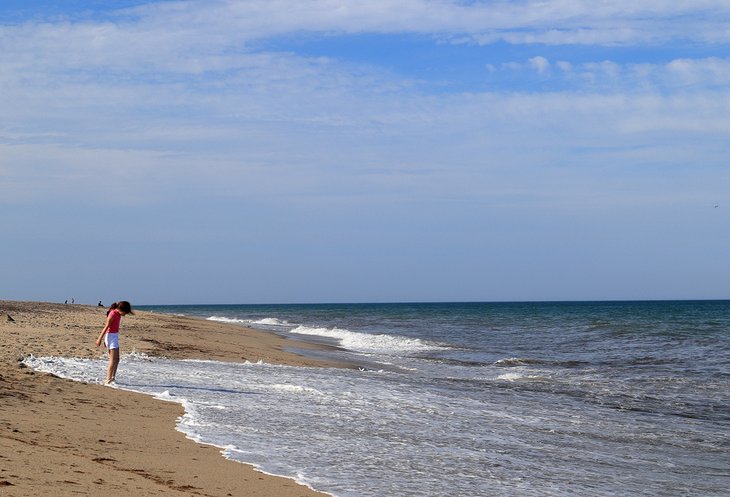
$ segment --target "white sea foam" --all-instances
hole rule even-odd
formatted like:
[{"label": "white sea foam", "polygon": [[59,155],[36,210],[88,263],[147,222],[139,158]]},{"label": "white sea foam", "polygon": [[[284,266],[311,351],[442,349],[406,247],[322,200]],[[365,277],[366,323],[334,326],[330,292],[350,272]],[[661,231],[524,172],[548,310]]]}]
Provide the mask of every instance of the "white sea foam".
[{"label": "white sea foam", "polygon": [[37,357],[30,355],[22,361],[23,364],[35,370],[42,372],[49,373],[62,378],[80,381],[87,383],[104,384],[106,377],[106,363],[101,359],[68,358],[61,360],[54,357]]},{"label": "white sea foam", "polygon": [[179,400],[174,397],[174,395],[170,394],[169,390],[165,390],[153,396],[156,398],[160,400],[177,402]]},{"label": "white sea foam", "polygon": [[207,320],[273,329],[300,335],[316,336],[335,340],[339,346],[352,351],[368,354],[401,355],[448,349],[448,347],[421,339],[385,334],[374,334],[355,332],[345,329],[334,327],[330,328],[324,327],[316,327],[293,324],[285,320],[274,317],[270,317],[254,320],[237,319],[220,316],[210,316]]},{"label": "white sea foam", "polygon": [[134,349],[132,351],[127,353],[123,354],[123,357],[126,361],[133,358],[137,360],[145,360],[150,361],[156,358],[147,354],[143,352],[139,352]]},{"label": "white sea foam", "polygon": [[207,320],[219,322],[238,324],[250,324],[251,321],[249,320],[238,319],[219,316],[212,316],[205,319]]},{"label": "white sea foam", "polygon": [[277,318],[266,318],[255,320],[250,321],[251,324],[261,325],[276,326],[291,326],[291,323],[285,320],[281,320]]},{"label": "white sea foam", "polygon": [[515,382],[516,381],[536,381],[547,380],[548,378],[544,376],[519,373],[512,372],[504,374],[498,376],[497,379],[502,380]]},{"label": "white sea foam", "polygon": [[309,387],[305,386],[288,384],[276,384],[269,386],[272,390],[285,392],[290,393],[298,393],[314,395],[325,395],[324,393],[314,388]]},{"label": "white sea foam", "polygon": [[494,365],[502,367],[507,367],[524,366],[538,364],[542,364],[543,361],[527,358],[520,358],[515,357],[511,358],[501,359],[494,363]]},{"label": "white sea foam", "polygon": [[318,328],[299,326],[290,332],[302,335],[319,336],[337,340],[340,346],[353,351],[370,354],[400,355],[446,349],[447,347],[420,339],[392,335],[359,333],[339,328]]},{"label": "white sea foam", "polygon": [[[178,428],[191,440],[219,447],[226,457],[251,464],[266,473],[287,476],[307,485],[337,494],[356,491],[358,495],[445,495],[443,478],[418,479],[420,487],[413,487],[411,465],[413,460],[427,468],[430,461],[444,458],[436,444],[429,443],[420,448],[418,456],[412,452],[411,441],[416,442],[427,424],[430,435],[442,440],[461,435],[453,429],[452,417],[457,409],[446,400],[419,393],[393,373],[367,374],[350,370],[245,364],[217,363],[213,361],[182,362],[173,360],[130,357],[120,367],[118,387],[150,394],[161,400],[177,402],[184,406],[186,412],[178,421]],[[27,358],[26,363],[31,367],[65,377],[83,381],[94,380],[103,374],[106,364],[104,360],[49,358]],[[391,467],[393,473],[373,488],[372,482],[374,468],[379,472]],[[482,457],[467,444],[458,453]],[[478,426],[470,422],[459,426],[473,433]],[[479,469],[474,466],[460,470],[477,476]],[[445,464],[459,466],[460,462],[449,457]],[[478,413],[483,407],[475,403],[471,410]],[[401,490],[410,487],[409,494]]]},{"label": "white sea foam", "polygon": [[287,321],[273,317],[269,317],[260,319],[245,319],[231,318],[220,316],[211,316],[205,319],[207,320],[231,324],[237,324],[246,326],[261,327],[267,329],[272,329],[277,330],[288,329],[295,326]]}]

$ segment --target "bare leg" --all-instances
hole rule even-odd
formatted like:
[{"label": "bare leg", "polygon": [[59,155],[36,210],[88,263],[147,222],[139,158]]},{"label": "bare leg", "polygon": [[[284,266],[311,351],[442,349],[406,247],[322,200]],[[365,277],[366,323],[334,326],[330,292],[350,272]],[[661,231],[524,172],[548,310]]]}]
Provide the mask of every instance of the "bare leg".
[{"label": "bare leg", "polygon": [[107,384],[114,382],[120,358],[119,349],[110,349],[109,352],[109,364],[107,374]]}]

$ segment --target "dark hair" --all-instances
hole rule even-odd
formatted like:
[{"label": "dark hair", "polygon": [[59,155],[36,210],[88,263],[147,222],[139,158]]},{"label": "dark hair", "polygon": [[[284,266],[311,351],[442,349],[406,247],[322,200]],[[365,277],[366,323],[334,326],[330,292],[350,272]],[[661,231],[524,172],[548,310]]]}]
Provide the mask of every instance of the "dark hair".
[{"label": "dark hair", "polygon": [[117,303],[117,308],[118,310],[127,314],[133,314],[132,310],[131,305],[128,301],[121,301]]},{"label": "dark hair", "polygon": [[107,317],[111,311],[116,309],[118,308],[118,304],[117,302],[113,302],[110,306],[106,313]]}]

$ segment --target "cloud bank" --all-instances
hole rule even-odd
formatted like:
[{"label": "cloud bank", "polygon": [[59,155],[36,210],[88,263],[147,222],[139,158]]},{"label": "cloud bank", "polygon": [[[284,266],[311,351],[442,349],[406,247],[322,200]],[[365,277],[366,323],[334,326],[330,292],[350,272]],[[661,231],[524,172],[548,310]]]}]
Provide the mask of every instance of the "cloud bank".
[{"label": "cloud bank", "polygon": [[[307,255],[325,249],[319,239],[340,247],[333,233],[382,251],[426,251],[424,266],[439,260],[437,250],[490,251],[489,233],[511,243],[496,251],[508,267],[517,267],[509,247],[535,244],[512,227],[568,239],[571,226],[590,227],[589,216],[604,221],[615,238],[625,236],[614,217],[645,210],[659,217],[690,223],[674,210],[729,201],[730,65],[727,2],[695,1],[598,2],[574,1],[471,2],[408,0],[363,2],[281,1],[152,2],[131,8],[32,17],[0,25],[0,109],[0,204],[18,232],[35,238],[21,212],[49,218],[59,210],[99,209],[99,219],[122,211],[159,213],[140,223],[135,243],[163,239],[190,243],[190,228],[215,238],[229,225],[276,242],[261,252],[272,253],[296,239]],[[445,63],[432,78],[405,69],[417,57],[429,68],[428,52],[445,48],[473,53],[474,82],[448,85],[462,75]],[[425,53],[347,55],[348,40],[385,37],[393,43],[416,40]],[[87,222],[65,228],[89,241],[97,235]],[[613,239],[590,230],[593,250]],[[46,225],[47,242],[64,233]],[[318,53],[301,48],[314,41],[324,46]],[[636,252],[644,254],[662,244],[656,240]],[[394,240],[391,245],[372,247],[377,239]],[[652,224],[646,219],[633,228],[638,232]],[[470,286],[473,296],[481,283],[475,276]],[[225,235],[225,242],[242,242],[239,236]]]}]

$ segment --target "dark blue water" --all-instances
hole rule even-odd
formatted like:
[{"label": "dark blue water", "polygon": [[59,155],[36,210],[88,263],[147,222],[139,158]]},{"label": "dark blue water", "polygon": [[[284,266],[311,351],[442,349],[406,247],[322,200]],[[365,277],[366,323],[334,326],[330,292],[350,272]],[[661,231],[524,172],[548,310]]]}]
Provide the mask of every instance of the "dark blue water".
[{"label": "dark blue water", "polygon": [[[730,301],[653,301],[645,302],[471,303],[247,305],[139,307],[144,309],[231,321],[295,336],[305,334],[327,338],[356,352],[377,358],[379,353],[410,356],[438,362],[478,366],[509,365],[508,359],[523,359],[522,363],[558,368],[599,368],[610,377],[624,371],[649,377],[655,374],[675,374],[712,384],[714,379],[727,378],[729,367]],[[446,346],[421,351],[415,345],[412,351],[407,344],[382,343],[382,351],[377,341],[384,336],[402,337]]]},{"label": "dark blue water", "polygon": [[[186,306],[138,307],[268,329],[289,337],[327,341],[343,348],[335,355],[370,365],[367,371],[192,363],[183,368],[163,361],[126,361],[129,387],[188,400],[192,414],[180,427],[195,438],[227,447],[227,457],[256,464],[270,472],[288,475],[339,496],[672,496],[725,496],[730,485],[730,301],[632,302]],[[81,379],[87,376],[65,363],[54,371]],[[171,374],[181,389],[168,389]]]}]

